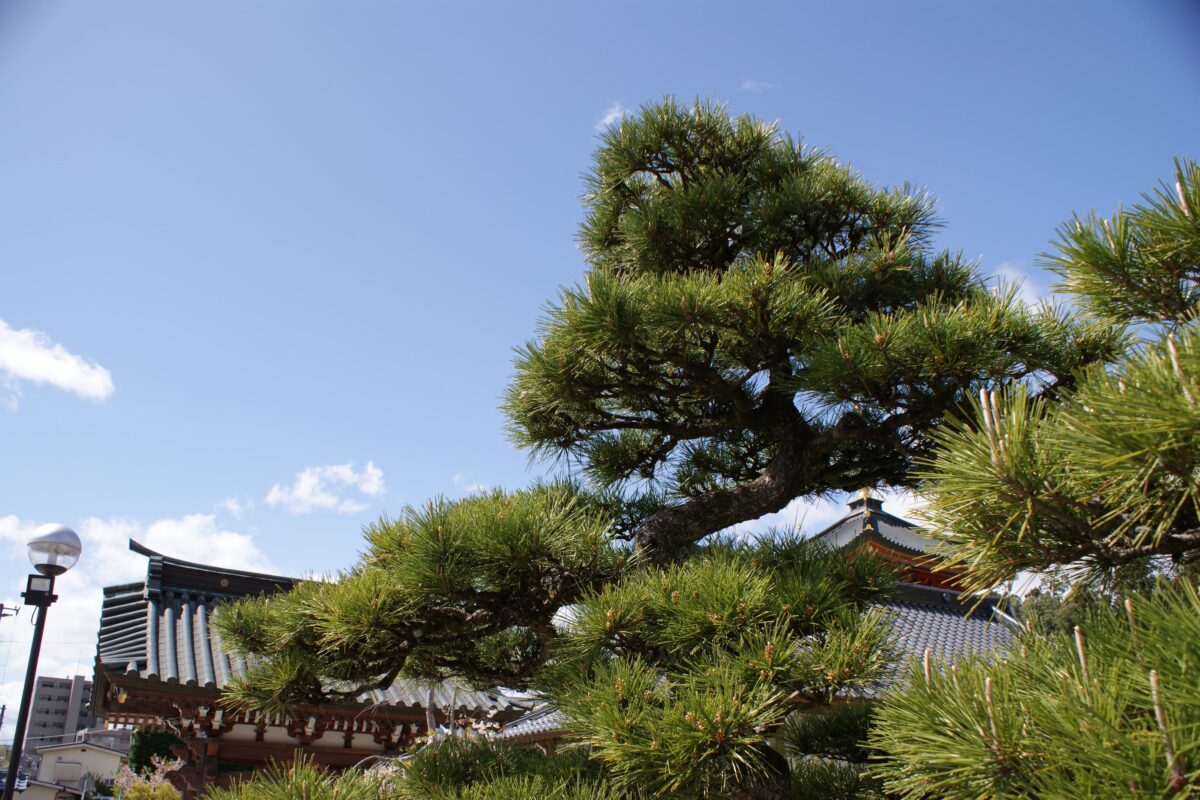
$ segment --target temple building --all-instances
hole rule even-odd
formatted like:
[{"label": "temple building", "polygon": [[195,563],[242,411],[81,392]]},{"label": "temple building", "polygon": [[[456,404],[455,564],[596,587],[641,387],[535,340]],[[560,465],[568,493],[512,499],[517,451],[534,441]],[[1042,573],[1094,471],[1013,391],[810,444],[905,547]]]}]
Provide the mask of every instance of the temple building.
[{"label": "temple building", "polygon": [[221,689],[247,669],[245,659],[227,648],[210,620],[216,606],[245,596],[268,595],[291,588],[297,579],[201,565],[171,558],[131,541],[129,548],[147,558],[146,580],[104,589],[93,697],[96,716],[106,725],[169,729],[183,741],[177,753],[186,763],[171,779],[187,799],[199,797],[206,785],[226,785],[240,773],[303,753],[321,765],[349,767],[373,756],[397,754],[427,730],[427,706],[438,726],[457,718],[490,719],[500,724],[523,714],[529,703],[497,692],[477,692],[451,682],[431,686],[399,681],[384,691],[372,691],[347,704],[296,707],[285,712],[256,712],[233,709],[221,699]]},{"label": "temple building", "polygon": [[[92,704],[98,721],[107,727],[150,727],[170,730],[183,741],[177,752],[185,766],[171,778],[187,800],[199,797],[206,785],[227,785],[231,780],[270,761],[288,761],[301,752],[328,767],[345,768],[376,756],[395,755],[428,731],[426,708],[432,709],[436,726],[456,718],[487,719],[503,726],[498,738],[517,744],[551,748],[564,737],[562,714],[552,707],[498,691],[478,692],[452,682],[431,686],[399,681],[385,691],[372,691],[347,704],[296,707],[282,713],[235,710],[221,699],[221,689],[246,671],[246,661],[227,647],[211,624],[211,613],[222,603],[248,596],[269,595],[291,588],[297,579],[196,564],[168,557],[131,541],[130,548],[148,559],[145,581],[105,588]],[[877,604],[889,611],[902,654],[919,658],[926,652],[950,661],[969,653],[1003,650],[1012,642],[1014,621],[997,608],[995,599],[964,598],[956,587],[958,575],[940,564],[934,543],[913,524],[884,510],[882,502],[863,493],[850,502],[849,514],[815,535],[814,539],[851,552],[866,548],[898,568],[903,579],[898,590]]]},{"label": "temple building", "polygon": [[[902,662],[927,653],[948,662],[968,654],[1005,650],[1013,640],[1016,622],[997,607],[997,598],[964,597],[957,587],[959,573],[944,566],[938,556],[936,542],[921,533],[917,526],[884,510],[882,501],[862,491],[849,504],[849,513],[814,536],[814,540],[849,553],[865,548],[897,568],[902,581],[896,591],[876,604],[889,612]],[[515,744],[551,748],[564,738],[564,715],[546,703],[502,728],[498,738]]]},{"label": "temple building", "polygon": [[941,565],[936,553],[936,542],[923,534],[913,523],[885,511],[881,500],[870,496],[864,489],[849,504],[849,513],[813,537],[815,541],[823,542],[831,548],[854,552],[866,547],[878,557],[895,567],[905,582],[917,585],[943,589],[956,589],[958,573]]},{"label": "temple building", "polygon": [[896,567],[902,577],[898,590],[878,604],[891,613],[899,647],[906,656],[922,657],[927,649],[933,656],[949,661],[964,655],[1004,649],[1012,642],[1016,622],[997,606],[997,598],[964,597],[958,587],[959,571],[945,567],[938,555],[936,542],[923,534],[916,525],[885,511],[882,501],[863,491],[849,503],[849,513],[812,538],[833,548],[852,552],[867,548],[878,557]]}]

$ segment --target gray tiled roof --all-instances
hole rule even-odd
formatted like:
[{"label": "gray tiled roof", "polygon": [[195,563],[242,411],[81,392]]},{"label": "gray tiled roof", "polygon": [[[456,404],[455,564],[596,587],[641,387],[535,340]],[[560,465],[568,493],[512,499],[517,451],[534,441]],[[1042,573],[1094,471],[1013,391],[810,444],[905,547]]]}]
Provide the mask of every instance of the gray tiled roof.
[{"label": "gray tiled roof", "polygon": [[525,715],[505,725],[495,738],[510,742],[534,741],[543,738],[555,738],[560,736],[567,720],[566,714],[549,704],[542,704]]},{"label": "gray tiled roof", "polygon": [[[922,658],[927,649],[932,656],[949,661],[974,653],[1004,652],[1014,641],[1013,628],[996,609],[991,598],[974,606],[974,597],[964,601],[958,592],[914,584],[902,584],[894,594],[875,605],[887,611],[893,624],[900,656],[897,673],[910,658]],[[834,549],[851,548],[873,539],[914,556],[936,554],[936,542],[921,534],[915,525],[884,510],[881,500],[863,496],[850,502],[850,513],[813,537]],[[566,717],[548,703],[506,725],[497,738],[520,743],[561,736]]]},{"label": "gray tiled roof", "polygon": [[[957,592],[913,584],[902,584],[894,595],[876,604],[890,613],[900,654],[897,673],[910,658],[922,658],[927,649],[932,656],[951,661],[971,653],[1004,652],[1015,638],[1012,626],[996,611],[992,598],[973,607],[974,598],[964,601]],[[936,542],[922,534],[914,524],[884,511],[881,500],[860,496],[850,503],[850,513],[813,537],[835,549],[852,548],[872,538],[915,556],[936,554]],[[566,716],[552,706],[545,705],[508,724],[498,735],[500,739],[517,742],[526,742],[552,738],[561,735]]]},{"label": "gray tiled roof", "polygon": [[[292,587],[294,579],[195,564],[166,557],[131,541],[131,549],[149,557],[147,581],[105,588],[98,642],[98,663],[110,672],[159,682],[219,690],[246,672],[247,661],[225,645],[220,634],[210,625],[214,608],[234,598],[272,593]],[[434,700],[440,710],[453,707],[468,712],[485,713],[529,706],[498,691],[482,693],[450,680],[432,687]],[[425,707],[431,688],[428,683],[399,680],[387,689],[368,692],[359,697],[361,703]]]},{"label": "gray tiled roof", "polygon": [[898,645],[904,657],[922,657],[927,648],[934,657],[950,661],[974,653],[1004,652],[1014,641],[1013,627],[994,609],[994,601],[986,600],[972,611],[973,598],[964,600],[955,592],[914,585],[904,584],[896,594],[878,605],[891,613]]}]

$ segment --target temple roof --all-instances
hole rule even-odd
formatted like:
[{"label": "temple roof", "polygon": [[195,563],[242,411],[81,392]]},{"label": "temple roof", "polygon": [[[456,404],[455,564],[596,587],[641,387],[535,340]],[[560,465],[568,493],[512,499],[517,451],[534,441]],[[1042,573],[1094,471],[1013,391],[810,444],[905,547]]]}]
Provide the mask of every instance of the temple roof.
[{"label": "temple roof", "polygon": [[[950,660],[969,654],[1003,650],[1013,641],[1012,625],[996,607],[996,599],[964,596],[956,590],[915,583],[902,583],[897,591],[876,604],[891,613],[898,644],[904,656],[922,657],[927,648],[933,655]],[[863,490],[848,504],[850,513],[812,537],[833,548],[853,550],[864,544],[872,543],[913,557],[917,564],[926,564],[936,570],[938,543],[922,533],[916,525],[885,510],[882,501]]]},{"label": "temple roof", "polygon": [[932,656],[951,661],[970,654],[985,654],[989,652],[1003,652],[1014,640],[1014,625],[996,609],[994,597],[985,599],[976,606],[974,597],[964,597],[957,592],[913,584],[903,584],[890,596],[876,604],[890,613],[897,643],[904,661],[909,657],[921,658],[927,648]]},{"label": "temple roof", "polygon": [[[197,564],[167,557],[131,540],[130,549],[148,557],[147,580],[105,588],[98,640],[98,665],[110,674],[176,686],[218,691],[247,671],[247,661],[225,645],[220,634],[211,625],[212,612],[222,603],[247,596],[275,593],[292,587],[298,579]],[[450,680],[432,687],[434,701],[440,709],[458,708],[468,712],[492,712],[528,706],[500,691],[480,692]],[[425,707],[432,689],[427,683],[399,680],[386,690],[373,690],[358,697],[363,704]]]},{"label": "temple roof", "polygon": [[41,753],[54,750],[63,750],[76,749],[85,750],[89,749],[111,753],[123,757],[127,757],[127,752],[118,750],[89,741],[74,741],[70,742],[44,745],[35,748],[36,753]]},{"label": "temple roof", "polygon": [[545,739],[561,738],[569,718],[562,711],[548,703],[543,703],[525,715],[505,725],[495,737],[509,743],[530,743]]},{"label": "temple roof", "polygon": [[814,540],[824,542],[833,548],[839,549],[856,546],[870,540],[874,540],[884,545],[915,556],[936,553],[936,542],[923,534],[914,524],[884,510],[882,500],[861,495],[849,503],[850,513],[815,535]]}]

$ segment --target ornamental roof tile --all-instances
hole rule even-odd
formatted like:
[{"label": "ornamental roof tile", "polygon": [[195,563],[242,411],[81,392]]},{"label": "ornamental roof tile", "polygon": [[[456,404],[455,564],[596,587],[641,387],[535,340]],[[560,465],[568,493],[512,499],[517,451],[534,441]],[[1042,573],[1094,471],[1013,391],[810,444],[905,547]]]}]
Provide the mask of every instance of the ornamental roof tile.
[{"label": "ornamental roof tile", "polygon": [[495,738],[512,743],[529,743],[544,739],[560,737],[568,720],[564,712],[549,704],[542,704],[523,716],[505,725]]}]

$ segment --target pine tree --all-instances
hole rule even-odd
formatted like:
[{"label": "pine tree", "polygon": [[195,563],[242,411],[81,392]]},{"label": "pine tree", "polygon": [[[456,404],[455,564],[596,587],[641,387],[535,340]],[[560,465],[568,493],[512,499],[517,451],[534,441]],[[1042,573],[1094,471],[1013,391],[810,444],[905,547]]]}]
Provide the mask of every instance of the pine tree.
[{"label": "pine tree", "polygon": [[695,551],[685,563],[646,568],[581,599],[539,684],[544,692],[566,715],[572,738],[589,744],[593,758],[603,764],[630,797],[715,797],[768,798],[788,796],[815,756],[839,757],[851,763],[828,763],[826,773],[837,773],[843,782],[861,780],[860,753],[830,752],[833,735],[814,736],[794,719],[820,720],[826,734],[848,722],[857,740],[866,732],[853,697],[883,681],[895,659],[888,620],[879,609],[868,609],[869,601],[889,591],[895,577],[868,553],[850,556],[790,537],[775,534],[750,543],[715,542]]},{"label": "pine tree", "polygon": [[953,561],[969,569],[968,582],[977,589],[992,589],[1023,570],[1068,573],[1089,595],[1074,611],[1083,620],[1071,630],[1027,630],[1017,651],[999,663],[915,666],[907,687],[886,697],[872,741],[884,754],[876,772],[903,797],[1190,797],[1200,793],[1200,699],[1194,671],[1200,660],[1200,601],[1193,562],[1200,556],[1200,331],[1196,319],[1200,270],[1200,165],[1178,162],[1175,186],[1162,186],[1142,203],[1109,219],[1077,218],[1063,227],[1052,265],[1093,312],[1113,322],[1137,326],[1129,352],[1109,369],[1093,368],[1056,404],[1018,388],[981,395],[975,419],[953,422],[935,436],[939,449],[926,474],[927,516]]},{"label": "pine tree", "polygon": [[538,456],[565,458],[601,490],[620,490],[632,513],[624,529],[642,551],[660,562],[716,530],[778,510],[795,498],[882,484],[907,485],[914,459],[928,453],[929,433],[976,391],[1038,374],[1049,392],[1070,384],[1076,368],[1112,353],[1112,331],[1051,313],[1027,314],[1011,297],[985,291],[972,264],[953,254],[929,249],[937,225],[930,196],[906,186],[880,190],[830,156],[780,135],[775,126],[747,117],[731,119],[717,106],[700,104],[688,109],[668,100],[605,132],[588,184],[581,241],[590,266],[583,285],[564,289],[541,324],[540,336],[522,348],[506,403],[515,440]]},{"label": "pine tree", "polygon": [[946,541],[951,559],[971,569],[970,585],[981,590],[995,587],[1021,571],[1067,566],[1092,570],[1096,578],[1155,556],[1184,561],[1200,547],[1200,335],[1194,320],[1200,295],[1200,164],[1180,162],[1174,187],[1163,186],[1141,204],[1108,220],[1093,216],[1064,225],[1051,264],[1063,277],[1062,288],[1076,292],[1091,311],[1115,325],[1136,325],[1125,356],[1109,369],[1097,365],[1085,373],[1075,390],[1053,402],[1018,385],[999,392],[982,392],[973,416],[950,421],[936,437],[939,448],[922,486],[933,531]]},{"label": "pine tree", "polygon": [[588,183],[581,239],[589,265],[583,284],[561,290],[534,340],[522,347],[505,405],[516,441],[537,456],[562,459],[576,481],[407,509],[368,528],[364,559],[336,583],[308,583],[269,602],[248,600],[221,614],[218,625],[257,665],[229,697],[252,706],[288,705],[349,696],[402,675],[538,688],[568,713],[575,736],[625,796],[768,797],[833,780],[851,796],[862,783],[859,741],[868,717],[853,698],[880,679],[891,659],[886,620],[865,608],[891,581],[878,565],[776,535],[753,542],[700,541],[729,526],[780,509],[791,500],[870,485],[909,485],[915,460],[930,453],[931,437],[979,390],[1032,380],[1046,396],[1068,391],[1079,368],[1110,355],[1120,339],[1111,326],[1059,312],[1027,310],[1008,292],[988,292],[972,264],[930,247],[937,224],[929,197],[910,188],[878,189],[827,154],[799,145],[769,124],[703,102],[687,108],[667,99],[605,132]]},{"label": "pine tree", "polygon": [[916,666],[908,684],[886,696],[878,708],[871,740],[881,755],[875,770],[888,790],[905,799],[1048,798],[1107,800],[1114,798],[1192,798],[1200,785],[1200,767],[1195,756],[1200,742],[1200,700],[1195,673],[1200,657],[1200,597],[1192,581],[1177,581],[1149,594],[1133,595],[1113,608],[1096,609],[1073,630],[1044,635],[1035,630],[1024,634],[1009,657],[996,663],[970,658],[953,665]]}]

